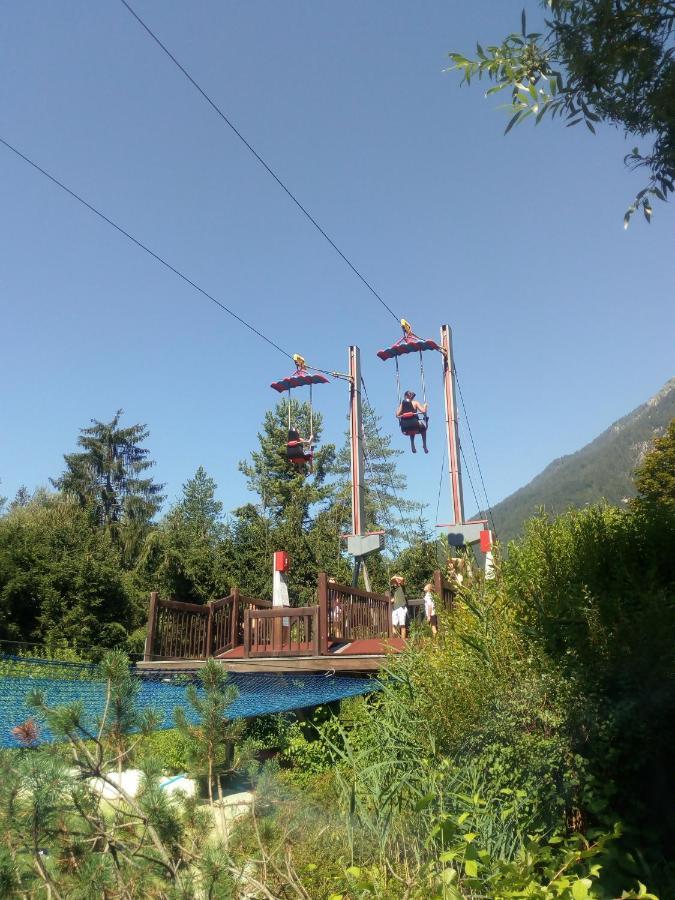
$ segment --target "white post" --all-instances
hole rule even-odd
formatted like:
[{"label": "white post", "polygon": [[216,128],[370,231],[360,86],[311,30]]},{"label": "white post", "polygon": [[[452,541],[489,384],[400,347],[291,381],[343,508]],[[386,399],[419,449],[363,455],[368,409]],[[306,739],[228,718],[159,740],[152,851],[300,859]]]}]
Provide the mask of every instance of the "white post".
[{"label": "white post", "polygon": [[273,572],[273,607],[290,606],[288,587],[286,579],[286,574],[275,569]]}]

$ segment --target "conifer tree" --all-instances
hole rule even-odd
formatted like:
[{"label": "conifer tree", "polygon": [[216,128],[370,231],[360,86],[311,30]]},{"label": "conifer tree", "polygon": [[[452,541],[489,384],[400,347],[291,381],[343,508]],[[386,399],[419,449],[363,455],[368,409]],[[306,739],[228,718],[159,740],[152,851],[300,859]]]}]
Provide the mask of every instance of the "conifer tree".
[{"label": "conifer tree", "polygon": [[228,567],[223,567],[227,531],[222,520],[222,503],[215,499],[216,483],[201,465],[193,476],[183,485],[181,498],[172,508],[156,529],[151,530],[146,539],[139,565],[146,582],[150,582],[163,595],[189,602],[204,602],[228,592]]},{"label": "conifer tree", "polygon": [[52,482],[58,489],[77,498],[81,505],[89,507],[99,525],[113,530],[132,551],[136,549],[140,538],[159,509],[164,498],[162,491],[164,486],[143,475],[154,463],[148,456],[149,450],[141,446],[150,433],[142,423],[120,428],[120,421],[123,411],[119,409],[110,422],[92,421],[91,426],[81,429],[78,443],[83,452],[64,455],[67,470]]},{"label": "conifer tree", "polygon": [[[258,569],[262,566],[265,585],[270,581],[271,554],[274,550],[287,549],[292,558],[289,586],[292,600],[299,604],[313,602],[317,572],[321,564],[311,540],[311,531],[317,517],[331,506],[334,495],[334,486],[326,480],[334,468],[335,449],[333,444],[320,445],[322,418],[316,412],[310,425],[310,405],[292,400],[290,406],[291,424],[304,437],[308,437],[313,426],[314,439],[316,446],[312,471],[295,465],[286,458],[289,415],[289,401],[283,400],[274,409],[266,413],[262,430],[258,435],[259,449],[253,451],[249,460],[240,462],[240,470],[247,478],[248,486],[260,499],[259,506],[249,504],[235,511],[234,533],[241,535],[244,530],[249,538],[256,533],[265,543],[258,542],[255,564]],[[260,579],[260,571],[248,575],[249,579]],[[261,557],[263,546],[267,552]]]},{"label": "conifer tree", "polygon": [[670,508],[675,512],[675,418],[669,424],[665,434],[655,440],[652,450],[648,452],[637,469],[634,480],[640,495],[639,500],[644,503],[661,504]]},{"label": "conifer tree", "polygon": [[[368,403],[363,403],[364,446],[366,461],[366,529],[371,530],[385,529],[387,536],[389,550],[397,553],[401,544],[411,540],[412,530],[419,527],[421,512],[420,505],[405,498],[407,483],[404,475],[397,469],[396,461],[405,451],[392,447],[392,436],[381,428],[381,418]],[[342,505],[343,513],[342,528],[349,527],[351,514],[350,501],[351,456],[349,434],[337,456],[334,470],[338,477],[339,488],[338,501]]]}]

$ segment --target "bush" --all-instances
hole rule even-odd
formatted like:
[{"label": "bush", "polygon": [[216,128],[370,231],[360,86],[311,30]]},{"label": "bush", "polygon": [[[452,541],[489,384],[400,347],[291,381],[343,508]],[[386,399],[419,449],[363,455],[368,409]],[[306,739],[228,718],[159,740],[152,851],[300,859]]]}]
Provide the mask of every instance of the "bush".
[{"label": "bush", "polygon": [[185,773],[188,769],[189,749],[187,739],[176,729],[169,729],[154,732],[143,739],[138,751],[139,759],[151,759],[160,770],[168,774],[178,774]]}]

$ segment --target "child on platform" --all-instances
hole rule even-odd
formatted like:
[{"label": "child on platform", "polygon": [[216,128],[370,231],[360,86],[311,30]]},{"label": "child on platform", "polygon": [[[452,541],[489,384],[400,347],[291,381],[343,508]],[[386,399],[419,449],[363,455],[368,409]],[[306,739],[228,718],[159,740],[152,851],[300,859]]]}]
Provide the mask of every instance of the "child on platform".
[{"label": "child on platform", "polygon": [[425,618],[431,627],[432,633],[435,637],[438,633],[438,620],[436,611],[435,600],[432,583],[428,583],[424,585],[424,602]]}]

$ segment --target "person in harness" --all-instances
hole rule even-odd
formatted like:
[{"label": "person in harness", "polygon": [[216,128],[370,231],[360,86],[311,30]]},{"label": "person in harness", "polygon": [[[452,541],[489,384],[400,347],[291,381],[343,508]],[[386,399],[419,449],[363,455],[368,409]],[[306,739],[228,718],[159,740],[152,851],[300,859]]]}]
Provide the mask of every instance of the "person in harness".
[{"label": "person in harness", "polygon": [[412,453],[416,453],[415,440],[415,435],[421,435],[424,453],[428,453],[426,439],[428,423],[428,403],[419,403],[415,398],[415,391],[405,391],[404,398],[399,405],[396,413],[402,433],[410,437]]},{"label": "person in harness", "polygon": [[308,463],[310,473],[312,470],[313,455],[312,451],[313,435],[306,439],[301,437],[296,429],[289,429],[286,450],[286,457],[292,464],[303,466]]}]

